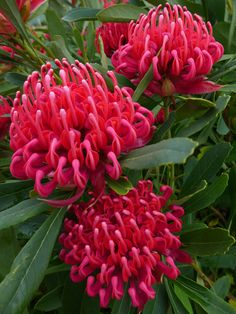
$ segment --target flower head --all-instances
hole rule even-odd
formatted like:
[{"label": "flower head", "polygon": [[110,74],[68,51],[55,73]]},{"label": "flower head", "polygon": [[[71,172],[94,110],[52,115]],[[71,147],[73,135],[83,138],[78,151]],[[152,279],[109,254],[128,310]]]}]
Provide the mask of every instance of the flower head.
[{"label": "flower head", "polygon": [[134,306],[142,309],[147,301],[155,298],[155,292],[152,285],[161,281],[163,274],[172,279],[176,279],[180,272],[174,261],[190,264],[191,260],[188,254],[180,250],[181,243],[179,237],[173,234],[181,231],[182,226],[181,217],[184,213],[183,207],[172,205],[164,213],[163,209],[172,193],[172,189],[168,186],[160,187],[161,195],[154,195],[151,181],[139,181],[138,185],[125,196],[120,196],[114,193],[105,194],[97,200],[92,199],[89,203],[82,203],[78,205],[72,205],[71,210],[75,216],[75,220],[65,219],[64,230],[59,240],[63,247],[59,257],[66,263],[72,265],[70,275],[72,281],[79,282],[87,278],[87,285],[86,289],[89,296],[99,295],[101,307],[107,307],[111,298],[121,299],[124,293],[124,284],[128,283],[128,293]]},{"label": "flower head", "polygon": [[[122,153],[126,153],[135,148],[145,145],[152,138],[154,118],[151,112],[133,101],[130,95],[126,89],[120,89],[113,72],[107,72],[113,83],[114,91],[109,91],[105,81],[100,73],[96,72],[90,64],[84,65],[77,61],[72,66],[64,58],[63,61],[55,60],[56,65],[60,68],[60,80],[57,79],[49,63],[43,66],[41,70],[41,79],[38,72],[33,72],[24,84],[23,95],[18,92],[14,101],[14,106],[11,113],[10,144],[14,152],[10,168],[12,175],[21,179],[32,178],[35,182],[35,189],[40,195],[45,197],[52,193],[56,187],[78,188],[78,193],[84,190],[89,179],[97,190],[102,190],[104,183],[104,176],[106,172],[112,179],[118,179],[121,174],[121,168],[117,158]],[[43,185],[43,179],[50,180]]]},{"label": "flower head", "polygon": [[[11,107],[8,102],[4,97],[0,96],[0,139],[4,138],[9,129],[10,124],[10,115]],[[9,116],[7,116],[8,114]]]},{"label": "flower head", "polygon": [[148,15],[141,15],[137,22],[131,22],[129,26],[128,35],[128,43],[120,47],[112,56],[112,62],[117,72],[124,75],[137,85],[151,66],[153,67],[153,78],[147,89],[146,93],[151,94],[159,94],[162,96],[169,96],[175,93],[195,94],[216,91],[221,86],[206,80],[205,76],[211,71],[213,64],[221,58],[224,50],[222,45],[214,39],[210,22],[205,23],[200,16],[196,14],[192,15],[186,8],[176,4],[172,7],[167,3],[163,10],[161,5],[149,11]]},{"label": "flower head", "polygon": [[96,29],[96,43],[95,41],[97,51],[100,52],[99,39],[99,35],[101,38],[103,43],[105,55],[110,58],[117,49],[121,46],[127,43],[128,35],[128,29],[129,23],[103,23],[100,27]]},{"label": "flower head", "polygon": [[[32,12],[36,10],[39,6],[45,2],[45,0],[16,0],[16,3],[20,13],[23,20],[24,21],[26,21]],[[4,12],[0,12],[0,34],[8,35],[16,32],[16,30],[13,24],[8,19],[4,14]]]}]

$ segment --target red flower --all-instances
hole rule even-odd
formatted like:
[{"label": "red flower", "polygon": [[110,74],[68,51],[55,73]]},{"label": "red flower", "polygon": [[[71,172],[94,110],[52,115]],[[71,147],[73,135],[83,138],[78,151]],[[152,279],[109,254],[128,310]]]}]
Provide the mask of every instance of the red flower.
[{"label": "red flower", "polygon": [[153,68],[153,79],[146,92],[150,94],[159,94],[162,96],[169,96],[175,93],[194,94],[212,92],[218,90],[221,86],[207,80],[205,76],[211,71],[213,64],[221,58],[224,50],[222,45],[214,39],[210,22],[205,23],[200,16],[191,14],[186,8],[179,5],[174,5],[173,8],[167,3],[163,10],[161,5],[149,11],[148,15],[141,15],[138,21],[130,23],[128,33],[128,43],[120,47],[112,56],[112,62],[117,72],[124,75],[137,85],[149,69],[152,64]]},{"label": "red flower", "polygon": [[95,43],[97,51],[100,52],[99,39],[99,35],[103,41],[104,51],[106,55],[106,56],[110,58],[115,51],[121,46],[127,43],[128,39],[128,29],[129,23],[103,23],[96,31],[96,41]]},{"label": "red flower", "polygon": [[[118,179],[121,174],[121,168],[117,159],[121,153],[126,153],[135,148],[145,145],[152,138],[154,118],[151,112],[133,101],[127,90],[119,88],[114,74],[111,70],[108,74],[113,82],[114,92],[109,91],[103,77],[88,64],[84,65],[76,60],[76,65],[71,65],[64,59],[62,63],[58,60],[54,61],[60,69],[60,76],[61,82],[57,83],[57,79],[49,63],[43,66],[41,72],[41,80],[38,72],[33,72],[24,84],[24,93],[20,98],[20,92],[18,92],[14,101],[14,108],[12,112],[12,122],[10,132],[10,145],[15,152],[12,158],[10,169],[13,176],[22,179],[30,178],[35,180],[35,189],[40,195],[45,197],[52,193],[57,186],[64,187],[77,187],[79,194],[84,190],[89,179],[99,192],[105,184],[104,179],[105,172],[113,179]],[[48,183],[42,184],[43,179],[49,179]]]},{"label": "red flower", "polygon": [[104,195],[96,201],[94,197],[90,202],[72,206],[71,210],[75,215],[75,220],[65,219],[64,230],[59,239],[64,248],[60,251],[60,258],[66,263],[72,265],[70,275],[72,281],[79,282],[87,278],[87,292],[89,296],[99,295],[101,307],[107,307],[111,298],[120,300],[124,293],[124,284],[129,283],[128,292],[134,306],[142,309],[147,301],[155,298],[155,292],[151,285],[161,282],[163,274],[172,279],[176,279],[180,272],[174,261],[185,263],[191,263],[191,259],[188,254],[180,250],[181,243],[179,237],[173,234],[181,231],[182,223],[180,218],[184,213],[183,207],[171,204],[168,211],[162,212],[173,190],[168,186],[161,186],[162,195],[154,195],[152,181],[139,181],[137,187],[132,189],[126,196],[120,196],[114,193]]},{"label": "red flower", "polygon": [[[32,12],[36,10],[39,6],[45,2],[45,0],[16,0],[16,3],[22,17],[23,21],[26,21]],[[16,30],[13,24],[9,21],[7,17],[5,17],[4,12],[0,12],[0,34],[8,35],[16,32]]]},{"label": "red flower", "polygon": [[[10,124],[10,115],[11,107],[8,102],[4,97],[0,96],[0,139],[4,138],[7,133],[9,129]],[[7,116],[8,114],[9,116]]]}]

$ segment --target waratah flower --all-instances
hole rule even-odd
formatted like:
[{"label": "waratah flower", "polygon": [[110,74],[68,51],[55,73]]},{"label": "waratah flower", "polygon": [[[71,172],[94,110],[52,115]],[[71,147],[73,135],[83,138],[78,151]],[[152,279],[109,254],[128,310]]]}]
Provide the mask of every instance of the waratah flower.
[{"label": "waratah flower", "polygon": [[11,118],[10,120],[10,115],[11,107],[8,102],[4,97],[0,96],[0,139],[4,138],[7,133],[9,129]]},{"label": "waratah flower", "polygon": [[[23,21],[26,21],[30,15],[30,13],[34,12],[39,6],[45,2],[45,0],[15,0]],[[13,24],[8,19],[4,14],[4,12],[0,12],[0,34],[8,35],[16,32],[16,30]]]},{"label": "waratah flower", "polygon": [[155,291],[152,287],[153,284],[161,282],[163,275],[175,280],[181,272],[174,262],[190,263],[191,259],[188,254],[180,249],[181,243],[179,236],[173,234],[181,231],[182,225],[181,217],[184,213],[183,207],[172,205],[164,210],[173,190],[168,186],[160,187],[161,195],[154,195],[152,181],[139,181],[137,187],[132,189],[126,196],[120,196],[113,192],[104,195],[98,199],[92,198],[90,202],[77,205],[72,205],[70,209],[75,215],[74,219],[65,219],[64,230],[58,241],[64,246],[60,253],[60,258],[67,264],[71,265],[70,277],[74,283],[80,282],[87,278],[86,292],[91,297],[99,295],[101,307],[107,307],[111,298],[120,300],[124,293],[124,285],[128,284],[128,293],[134,306],[142,309],[147,301],[155,298]]},{"label": "waratah flower", "polygon": [[101,37],[103,43],[105,55],[110,58],[115,51],[121,46],[127,43],[128,39],[128,29],[129,23],[103,23],[100,27],[96,29],[96,39],[95,43],[97,51],[100,52],[99,37]]},{"label": "waratah flower", "polygon": [[[41,79],[38,72],[33,72],[24,84],[23,95],[18,92],[14,101],[14,107],[11,113],[10,143],[11,147],[15,152],[12,158],[10,169],[13,176],[22,179],[30,178],[35,180],[35,190],[42,196],[46,197],[53,192],[56,187],[77,187],[78,193],[84,190],[89,179],[97,190],[101,190],[105,184],[104,177],[106,173],[115,180],[121,176],[121,168],[117,158],[122,153],[126,153],[133,149],[145,145],[151,138],[154,129],[153,125],[154,119],[153,114],[145,108],[134,102],[126,89],[120,89],[113,72],[107,72],[113,83],[114,91],[109,91],[105,81],[100,73],[96,72],[90,64],[84,65],[77,61],[71,66],[64,58],[63,61],[55,60],[56,65],[60,68],[60,79],[57,78],[49,63],[43,66],[41,70]],[[48,179],[47,183],[42,183],[44,179]]]},{"label": "waratah flower", "polygon": [[[96,29],[96,38],[95,43],[96,49],[99,53],[100,51],[99,36],[100,36],[103,42],[104,50],[106,56],[110,58],[112,56],[113,52],[117,50],[120,46],[125,44],[127,43],[128,31],[128,27],[129,23],[103,23],[101,26]],[[101,4],[102,3],[104,8],[107,8],[116,4],[117,4],[121,3],[126,4],[130,1],[126,0],[100,0]]]},{"label": "waratah flower", "polygon": [[205,76],[211,71],[213,64],[221,58],[224,50],[222,45],[214,39],[210,22],[205,23],[200,16],[196,14],[192,15],[186,8],[176,4],[172,7],[167,3],[163,10],[161,5],[149,11],[148,15],[141,15],[137,22],[131,22],[129,26],[128,35],[128,43],[120,47],[112,56],[112,62],[117,72],[121,73],[131,80],[136,86],[140,81],[152,65],[153,69],[153,78],[146,91],[147,94],[158,94],[162,96],[169,96],[175,93],[194,94],[212,92],[218,90],[221,86],[207,80]]}]

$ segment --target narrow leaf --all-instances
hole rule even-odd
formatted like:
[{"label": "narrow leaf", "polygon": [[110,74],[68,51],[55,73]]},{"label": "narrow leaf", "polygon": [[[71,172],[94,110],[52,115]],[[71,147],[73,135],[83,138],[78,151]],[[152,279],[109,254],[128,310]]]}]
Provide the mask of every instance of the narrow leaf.
[{"label": "narrow leaf", "polygon": [[6,275],[10,270],[12,263],[15,258],[17,254],[19,249],[19,245],[16,236],[16,234],[13,228],[6,228],[8,229],[1,230],[0,233],[0,283]]},{"label": "narrow leaf", "polygon": [[18,203],[17,205],[16,205],[8,209],[1,212],[0,213],[0,230],[3,229],[10,227],[23,222],[30,218],[31,218],[44,212],[50,207],[46,204],[37,200],[31,199]]},{"label": "narrow leaf", "polygon": [[127,284],[126,287],[125,292],[121,300],[115,300],[112,307],[112,311],[111,314],[118,314],[129,313],[129,312],[131,308],[131,300],[129,294],[128,296],[127,288]]},{"label": "narrow leaf", "polygon": [[187,312],[187,311],[179,299],[176,295],[170,281],[166,280],[168,279],[164,279],[166,290],[169,297],[169,299],[174,311],[174,314],[187,314],[190,312]]},{"label": "narrow leaf", "polygon": [[50,291],[41,297],[37,302],[34,307],[35,310],[38,310],[44,312],[52,311],[57,309],[61,307],[62,305],[61,295],[62,293],[62,288],[63,287],[59,286],[54,289]]},{"label": "narrow leaf", "polygon": [[33,187],[33,183],[31,180],[25,181],[11,180],[13,181],[7,181],[4,183],[0,184],[0,211],[10,207],[18,203],[18,202],[23,200],[29,196],[29,192]]},{"label": "narrow leaf", "polygon": [[140,7],[129,4],[118,4],[109,7],[100,11],[97,15],[98,20],[102,21],[103,22],[128,22],[132,20],[137,20],[142,13],[146,13],[148,12],[144,9]]},{"label": "narrow leaf", "polygon": [[197,185],[203,180],[210,181],[220,169],[224,161],[227,157],[232,148],[230,144],[222,142],[224,143],[217,144],[211,147],[198,162],[197,164],[189,174],[182,188],[182,195],[185,195],[189,194],[196,189]]},{"label": "narrow leaf", "polygon": [[190,136],[200,131],[203,127],[207,126],[210,122],[216,118],[218,114],[224,110],[227,105],[230,98],[230,96],[223,95],[218,98],[216,102],[216,107],[209,110],[202,116],[197,120],[195,120],[192,124],[188,125],[187,125],[178,132],[177,131],[177,136],[189,137]]},{"label": "narrow leaf", "polygon": [[100,10],[99,9],[89,8],[85,8],[80,7],[72,9],[68,12],[67,13],[62,19],[67,22],[85,21],[92,20],[97,20],[97,16],[96,16]]},{"label": "narrow leaf", "polygon": [[118,178],[120,179],[118,180],[114,180],[108,177],[107,176],[106,181],[107,183],[110,188],[118,194],[121,195],[126,195],[133,187],[130,181],[125,177]]},{"label": "narrow leaf", "polygon": [[67,40],[66,31],[64,27],[63,23],[59,18],[56,13],[52,9],[48,9],[46,13],[46,16],[48,28],[49,34],[51,35],[53,39],[57,39],[56,38],[55,36],[59,35],[65,39],[63,40]]},{"label": "narrow leaf", "polygon": [[187,251],[194,255],[201,256],[207,256],[211,255],[222,254],[226,252],[229,248],[236,240],[229,234],[228,230],[219,228],[212,229],[208,228],[201,229],[187,232],[181,234],[181,240],[185,247]]},{"label": "narrow leaf", "polygon": [[164,140],[156,144],[146,146],[142,148],[134,150],[121,160],[121,166],[131,169],[147,169],[153,167],[157,167],[163,165],[171,164],[176,163],[184,163],[188,157],[193,153],[194,149],[198,144],[190,139],[184,138],[171,138],[173,139]]},{"label": "narrow leaf", "polygon": [[167,293],[164,285],[163,284],[159,284],[152,287],[155,289],[156,293],[155,299],[153,300],[148,301],[144,308],[143,313],[144,314],[166,314],[168,310],[169,305]]},{"label": "narrow leaf", "polygon": [[137,86],[132,97],[134,101],[138,101],[141,96],[152,80],[153,76],[153,66],[152,63],[150,67],[142,79]]},{"label": "narrow leaf", "polygon": [[186,214],[192,213],[207,207],[215,202],[220,195],[222,195],[224,191],[228,184],[228,175],[226,174],[222,174],[221,176],[217,178],[214,182],[201,191],[195,194],[186,202],[183,205]]},{"label": "narrow leaf", "polygon": [[229,275],[224,275],[226,276],[221,277],[218,279],[217,280],[212,287],[211,290],[217,294],[217,295],[223,299],[225,299],[229,292],[231,284],[231,279]]},{"label": "narrow leaf", "polygon": [[210,290],[183,276],[181,276],[173,283],[182,289],[189,297],[192,300],[197,303],[209,314],[236,314],[236,310],[233,307],[216,295],[211,291]]},{"label": "narrow leaf", "polygon": [[35,292],[38,288],[43,278],[57,237],[65,211],[64,209],[56,210],[53,212],[23,248],[17,256],[14,261],[9,274],[5,278],[0,285],[0,293],[1,297],[0,306],[0,312],[6,314],[15,314],[22,313]]},{"label": "narrow leaf", "polygon": [[173,125],[176,119],[176,113],[174,112],[170,112],[168,119],[161,125],[159,129],[155,132],[151,142],[154,143],[156,143],[163,139],[164,136],[167,132]]}]

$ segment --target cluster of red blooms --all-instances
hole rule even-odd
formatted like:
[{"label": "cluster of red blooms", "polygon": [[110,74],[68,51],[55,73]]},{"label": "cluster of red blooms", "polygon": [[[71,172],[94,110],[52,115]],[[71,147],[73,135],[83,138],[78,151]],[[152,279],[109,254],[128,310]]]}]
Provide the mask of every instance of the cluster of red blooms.
[{"label": "cluster of red blooms", "polygon": [[86,290],[89,296],[99,295],[101,307],[107,307],[111,298],[120,300],[124,293],[124,284],[128,282],[128,290],[133,306],[142,309],[147,301],[155,298],[155,290],[151,287],[155,283],[160,283],[163,275],[175,280],[180,272],[174,261],[191,264],[191,259],[188,254],[180,249],[181,243],[179,237],[173,233],[181,231],[182,225],[181,218],[185,212],[182,207],[175,205],[170,205],[168,211],[162,211],[172,193],[172,189],[168,186],[161,186],[162,195],[154,195],[152,181],[139,181],[138,185],[125,196],[120,196],[114,193],[105,194],[96,201],[93,197],[89,203],[81,203],[70,208],[76,219],[65,219],[64,226],[64,231],[61,235],[59,241],[65,247],[61,250],[60,257],[65,263],[72,265],[70,274],[72,281],[79,282],[87,278],[87,286]]},{"label": "cluster of red blooms", "polygon": [[[168,206],[168,201],[172,194],[172,189],[168,186],[161,186],[159,195],[155,195],[151,181],[142,181],[125,196],[118,195],[114,192],[105,192],[105,174],[118,181],[122,171],[119,161],[120,155],[145,145],[151,139],[154,129],[154,118],[152,112],[133,101],[128,88],[120,88],[113,71],[107,73],[113,86],[112,90],[108,89],[106,81],[89,63],[85,65],[77,61],[72,65],[65,59],[54,61],[59,70],[59,79],[49,63],[43,66],[40,73],[34,71],[24,84],[23,93],[17,92],[11,112],[10,145],[14,152],[10,168],[12,175],[21,179],[34,179],[35,189],[42,197],[48,197],[56,188],[76,189],[75,196],[66,201],[58,201],[53,204],[68,205],[71,218],[65,219],[64,230],[59,240],[63,247],[59,256],[66,263],[72,265],[70,274],[73,281],[78,282],[87,279],[86,290],[89,296],[99,295],[102,308],[108,306],[111,298],[120,300],[124,293],[124,285],[128,284],[128,293],[134,306],[142,309],[147,301],[155,298],[154,284],[161,282],[163,275],[175,280],[180,272],[175,262],[190,263],[191,259],[188,254],[181,250],[181,242],[177,233],[181,231],[184,211],[182,207],[175,205]],[[192,14],[184,7],[166,4],[153,9],[146,15],[141,15],[137,22],[125,23],[104,23],[97,31],[97,50],[99,35],[103,41],[105,54],[111,59],[116,71],[126,76],[136,86],[152,66],[153,78],[146,91],[148,95],[157,94],[170,97],[174,93],[198,93],[217,91],[220,86],[207,80],[205,76],[210,72],[214,63],[222,57],[223,46],[214,39],[210,22],[204,23],[201,17]],[[82,195],[88,185],[89,180],[95,192],[88,192],[91,198],[88,202],[72,203]],[[17,1],[20,11],[23,5],[44,2],[43,1]],[[162,109],[156,121],[163,122],[165,117]],[[102,1],[105,8],[116,3],[116,1]],[[8,113],[10,108],[5,100],[1,99]]]},{"label": "cluster of red blooms", "polygon": [[[49,63],[41,68],[41,80],[38,72],[32,73],[24,84],[23,94],[17,93],[11,114],[12,120],[10,131],[10,147],[15,151],[10,168],[12,175],[21,179],[32,178],[35,182],[35,190],[42,196],[46,197],[52,193],[57,186],[77,188],[77,197],[85,189],[89,178],[97,191],[101,191],[105,185],[104,177],[105,173],[116,180],[121,176],[121,169],[118,159],[121,153],[126,153],[131,150],[145,145],[152,138],[154,118],[150,111],[134,102],[126,89],[120,89],[113,72],[107,72],[113,82],[114,92],[109,91],[105,81],[100,73],[96,72],[90,64],[83,65],[77,61],[75,65],[70,65],[65,59],[61,62],[55,59],[55,62],[60,69],[60,76],[62,83],[58,85],[54,72]],[[42,180],[48,178],[48,182],[43,184]]]},{"label": "cluster of red blooms", "polygon": [[[149,11],[148,15],[141,15],[139,19],[135,22],[133,21],[127,26],[128,30],[120,37],[125,24],[118,24],[114,33],[117,37],[110,41],[109,30],[109,24],[103,26],[97,31],[103,39],[105,50],[110,52],[106,54],[113,57],[111,59],[116,71],[124,75],[136,85],[140,82],[151,66],[153,67],[153,79],[145,92],[150,95],[157,94],[164,96],[169,96],[175,93],[192,94],[212,92],[218,90],[221,86],[206,80],[205,76],[211,71],[213,64],[219,60],[223,54],[223,46],[213,38],[211,22],[205,23],[200,16],[191,14],[186,7],[182,7],[178,5],[171,6],[167,3],[163,10],[161,5]],[[122,45],[121,40],[128,42]],[[114,44],[116,41],[116,52]],[[110,26],[111,31],[114,26]]]},{"label": "cluster of red blooms", "polygon": [[[104,46],[104,51],[107,57],[111,58],[111,57],[116,50],[121,46],[126,44],[128,40],[128,27],[129,23],[111,23],[107,22],[109,23],[102,23],[102,25],[96,29],[96,43],[95,41],[97,51],[100,52],[99,36],[101,38]],[[104,8],[106,8],[113,5],[117,3],[117,1],[112,0],[114,1],[100,1],[103,2]],[[124,0],[119,2],[125,4],[129,2],[126,0]]]}]

